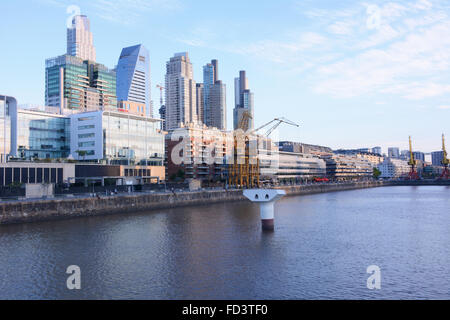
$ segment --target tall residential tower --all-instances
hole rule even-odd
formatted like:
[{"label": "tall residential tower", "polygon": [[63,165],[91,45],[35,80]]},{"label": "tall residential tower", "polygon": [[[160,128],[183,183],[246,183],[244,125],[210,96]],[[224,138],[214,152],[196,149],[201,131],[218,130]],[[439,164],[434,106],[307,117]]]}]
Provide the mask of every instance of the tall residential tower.
[{"label": "tall residential tower", "polygon": [[213,60],[203,67],[203,81],[204,79],[203,88],[203,116],[201,119],[203,123],[210,127],[214,127],[222,130],[226,130],[226,85],[222,83],[222,81],[218,80],[218,60]]},{"label": "tall residential tower", "polygon": [[253,93],[249,90],[248,81],[245,71],[240,71],[240,77],[235,79],[235,98],[234,121],[234,130],[238,129],[239,124],[243,116],[244,112],[246,112],[252,117],[249,121],[249,130],[254,129],[254,97]]},{"label": "tall residential tower", "polygon": [[198,123],[198,118],[196,108],[196,84],[193,78],[193,69],[187,52],[175,54],[166,65],[166,130],[172,130],[178,128],[183,124],[192,123]]}]

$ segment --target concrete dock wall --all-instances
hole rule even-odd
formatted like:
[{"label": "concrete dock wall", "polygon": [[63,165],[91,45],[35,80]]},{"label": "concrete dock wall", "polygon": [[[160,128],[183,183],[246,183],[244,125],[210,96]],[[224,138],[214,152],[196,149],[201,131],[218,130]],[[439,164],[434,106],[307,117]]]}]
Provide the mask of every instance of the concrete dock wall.
[{"label": "concrete dock wall", "polygon": [[[83,198],[34,201],[10,202],[0,203],[0,224],[22,223],[57,219],[81,217],[114,214],[123,214],[141,211],[146,211],[187,206],[205,205],[215,203],[235,201],[246,201],[241,190],[221,190],[217,191],[212,191],[190,192],[171,194],[148,194],[91,198]],[[359,182],[358,183],[332,184],[288,187],[283,188],[289,196],[341,191],[385,186],[391,184],[384,182]]]}]

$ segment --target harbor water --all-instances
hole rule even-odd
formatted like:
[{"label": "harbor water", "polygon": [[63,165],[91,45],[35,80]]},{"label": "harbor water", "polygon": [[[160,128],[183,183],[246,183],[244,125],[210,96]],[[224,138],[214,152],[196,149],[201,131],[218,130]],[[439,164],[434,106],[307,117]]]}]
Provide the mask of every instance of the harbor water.
[{"label": "harbor water", "polygon": [[[262,233],[258,205],[247,202],[217,204],[120,215],[83,218],[60,221],[0,226],[0,299],[347,299],[450,299],[450,187],[442,186],[409,187],[388,187],[283,198],[275,205],[275,233]],[[81,290],[68,290],[66,283],[68,266],[79,266],[81,273]],[[381,269],[381,290],[367,289],[367,268],[374,265]]]}]

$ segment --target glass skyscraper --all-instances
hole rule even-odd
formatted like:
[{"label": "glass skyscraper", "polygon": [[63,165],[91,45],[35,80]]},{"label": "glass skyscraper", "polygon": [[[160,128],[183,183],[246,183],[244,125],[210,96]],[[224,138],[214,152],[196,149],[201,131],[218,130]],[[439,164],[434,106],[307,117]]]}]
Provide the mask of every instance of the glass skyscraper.
[{"label": "glass skyscraper", "polygon": [[103,65],[76,57],[68,55],[64,55],[58,57],[46,60],[46,82],[45,101],[47,106],[53,106],[71,110],[78,112],[90,111],[108,108],[108,107],[117,108],[116,87],[116,73]]},{"label": "glass skyscraper", "polygon": [[146,115],[152,117],[153,113],[151,101],[151,71],[149,53],[147,49],[142,45],[138,45],[130,47],[124,48],[121,53],[116,70],[117,72],[117,99],[120,101],[129,101],[146,105]]}]

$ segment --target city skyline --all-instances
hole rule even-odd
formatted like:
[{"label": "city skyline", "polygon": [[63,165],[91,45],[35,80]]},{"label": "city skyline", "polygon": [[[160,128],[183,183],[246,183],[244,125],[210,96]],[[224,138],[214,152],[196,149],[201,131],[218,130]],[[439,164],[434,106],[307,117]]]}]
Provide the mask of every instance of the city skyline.
[{"label": "city skyline", "polygon": [[[208,30],[215,35],[203,33],[185,18],[189,13],[199,9],[202,4],[167,1],[145,6],[134,21],[122,21],[136,12],[136,2],[117,2],[116,6],[99,11],[98,0],[90,3],[84,1],[60,2],[39,0],[30,2],[30,12],[52,16],[46,23],[34,25],[33,32],[6,16],[6,24],[16,27],[15,37],[20,37],[22,41],[13,41],[12,34],[3,34],[9,49],[0,54],[4,58],[19,56],[18,60],[25,70],[13,64],[4,67],[1,86],[6,94],[17,97],[20,103],[42,103],[43,60],[65,51],[65,22],[70,16],[66,11],[70,4],[79,5],[82,14],[89,16],[97,50],[97,60],[111,68],[115,67],[121,48],[141,43],[150,50],[153,84],[163,83],[165,63],[175,52],[188,51],[194,70],[194,80],[200,82],[204,62],[216,57],[221,63],[221,79],[230,87],[238,70],[246,70],[255,94],[255,126],[282,115],[301,123],[301,129],[282,128],[280,134],[284,139],[326,145],[335,148],[355,148],[381,146],[386,154],[388,146],[407,150],[408,136],[413,135],[415,149],[429,153],[440,149],[440,136],[446,129],[445,119],[448,112],[445,78],[441,79],[448,66],[445,60],[447,42],[438,37],[448,26],[444,21],[448,11],[442,1],[385,2],[375,1],[373,7],[366,7],[358,3],[347,1],[337,5],[322,1],[313,6],[311,2],[285,1],[282,6],[263,1],[255,14],[250,16],[248,21],[253,21],[258,14],[263,16],[287,8],[297,9],[287,16],[286,23],[278,24],[272,35],[294,22],[292,17],[307,16],[310,30],[300,28],[297,46],[306,48],[289,47],[285,41],[287,35],[283,33],[278,41],[260,40],[268,28],[262,28],[260,33],[248,29],[245,54],[224,48],[234,42],[242,42],[242,37],[231,38],[237,33],[232,26],[228,37],[216,23]],[[317,68],[312,72],[301,72],[294,77],[297,68],[305,68],[312,52],[327,52],[331,48],[340,49],[347,43],[365,47],[349,53],[342,50],[335,52],[342,57]],[[440,51],[443,57],[432,56],[428,61],[429,71],[417,58],[418,52],[405,50],[409,45],[423,42]],[[334,12],[334,24],[330,23],[328,33],[334,37],[329,46],[321,46],[319,29],[315,29],[326,12]],[[401,81],[387,71],[391,64],[383,53],[396,53],[405,59],[405,66],[400,61],[397,72],[403,77]],[[365,27],[374,27],[352,42],[347,38],[356,25],[345,25],[356,13],[361,15],[355,23]],[[161,15],[154,23],[160,23],[161,31],[133,32],[145,25],[145,17]],[[164,16],[176,16],[182,18],[177,27],[183,26],[184,30],[178,35],[161,21]],[[232,119],[233,90],[227,90],[227,118]],[[377,26],[368,11],[381,9],[381,23]],[[18,5],[3,3],[0,7],[6,12],[19,12]],[[326,75],[328,80],[311,90],[315,76]],[[214,5],[223,9],[222,19],[237,3]],[[350,62],[366,63],[372,57],[370,65],[351,71]],[[418,67],[414,77],[403,73],[406,65]],[[152,90],[153,104],[159,108],[158,90]],[[33,36],[35,32],[49,35],[37,43]],[[37,18],[28,13],[23,13],[25,20],[31,24]],[[33,46],[33,56],[25,55],[23,46]],[[439,83],[426,85],[432,71]],[[426,47],[421,53],[427,57],[432,50]],[[293,59],[293,50],[305,61]],[[244,20],[238,15],[234,19],[244,25]],[[119,12],[123,13],[122,19],[118,16],[110,15]],[[379,81],[390,80],[389,86]],[[192,41],[195,31],[198,41]],[[411,88],[415,89],[410,95],[406,94]],[[112,41],[111,32],[116,35]],[[416,25],[411,21],[416,18]]]}]

